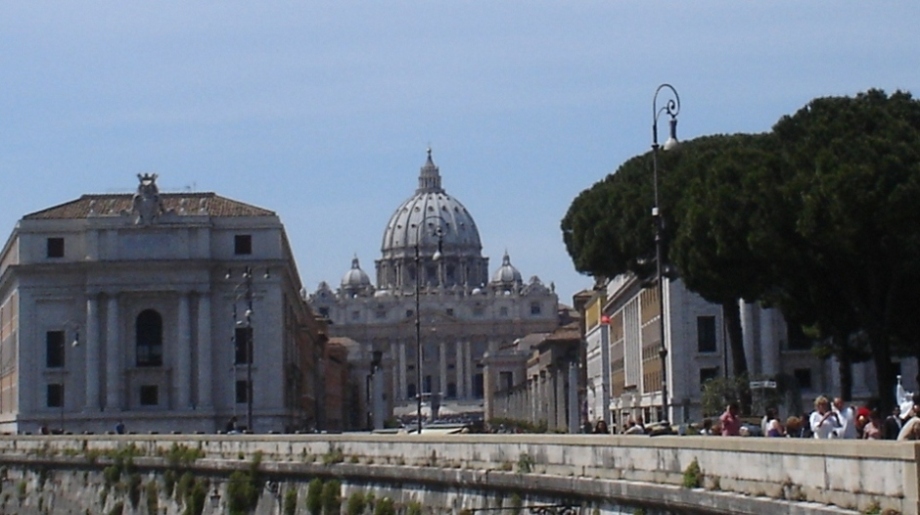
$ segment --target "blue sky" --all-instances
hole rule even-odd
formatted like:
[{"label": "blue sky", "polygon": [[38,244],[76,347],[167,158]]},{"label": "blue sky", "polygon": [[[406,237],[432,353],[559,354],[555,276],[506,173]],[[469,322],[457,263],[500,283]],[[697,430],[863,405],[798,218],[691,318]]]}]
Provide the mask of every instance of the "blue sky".
[{"label": "blue sky", "polygon": [[610,1],[446,2],[267,2],[213,1],[83,2],[2,2],[0,6],[0,229],[7,235],[21,216],[90,193],[133,192],[137,173],[157,172],[162,191],[210,191],[277,211],[285,224],[305,286],[312,291],[322,279],[336,286],[356,253],[371,276],[386,222],[398,205],[412,194],[429,144],[447,190],[474,214],[493,271],[506,249],[522,274],[554,282],[563,301],[592,282],[574,271],[558,226],[573,198],[632,156],[647,151],[651,142],[652,96],[659,83],[672,83],[681,94],[680,139],[715,133],[760,132],[817,96],[852,95],[872,87],[920,93],[920,2],[618,2]]}]

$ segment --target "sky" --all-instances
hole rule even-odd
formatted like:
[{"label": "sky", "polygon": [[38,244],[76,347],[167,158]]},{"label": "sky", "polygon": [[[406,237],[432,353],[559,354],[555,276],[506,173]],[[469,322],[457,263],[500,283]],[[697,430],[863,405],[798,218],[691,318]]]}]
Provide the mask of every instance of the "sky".
[{"label": "sky", "polygon": [[[670,83],[680,94],[678,137],[685,140],[708,134],[767,131],[782,115],[791,114],[818,96],[854,95],[871,88],[920,92],[920,2],[695,1],[364,1],[258,2],[229,0],[137,2],[83,0],[79,2],[0,2],[0,233],[10,234],[21,216],[92,193],[134,193],[139,173],[157,173],[161,192],[208,191],[275,211],[284,223],[305,288],[312,293],[321,280],[337,286],[355,254],[372,277],[386,222],[402,202],[412,196],[429,146],[447,192],[462,203],[476,220],[491,272],[499,268],[505,250],[524,277],[553,283],[563,303],[594,282],[575,271],[562,239],[560,222],[574,198],[633,156],[647,152],[652,141],[653,97],[658,84]],[[661,122],[659,139],[666,139],[667,123]]]}]

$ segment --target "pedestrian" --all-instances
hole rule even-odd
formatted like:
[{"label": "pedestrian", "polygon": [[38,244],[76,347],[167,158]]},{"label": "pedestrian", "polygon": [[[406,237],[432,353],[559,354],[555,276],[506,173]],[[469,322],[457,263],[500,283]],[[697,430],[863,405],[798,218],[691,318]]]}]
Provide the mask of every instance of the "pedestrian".
[{"label": "pedestrian", "polygon": [[841,427],[838,414],[831,409],[830,401],[823,395],[816,398],[814,403],[815,409],[809,417],[809,425],[813,434],[815,439],[826,439],[836,437],[836,430]]},{"label": "pedestrian", "polygon": [[837,438],[852,439],[857,438],[856,417],[855,412],[852,406],[846,406],[841,397],[834,397],[833,410],[836,414],[840,427],[836,429],[835,434]]},{"label": "pedestrian", "polygon": [[225,433],[230,434],[234,434],[238,432],[237,423],[237,416],[232,416],[228,421],[225,427]]},{"label": "pedestrian", "polygon": [[899,406],[895,405],[892,410],[892,413],[885,419],[884,424],[883,439],[890,440],[896,440],[900,432],[903,425]]},{"label": "pedestrian", "polygon": [[724,436],[740,436],[740,431],[742,423],[738,415],[740,410],[738,403],[732,402],[727,405],[726,410],[720,417],[721,435]]},{"label": "pedestrian", "polygon": [[125,434],[125,425],[123,421],[119,420],[115,427],[115,433],[118,434]]},{"label": "pedestrian", "polygon": [[609,434],[608,427],[606,423],[603,419],[598,419],[594,427],[593,432],[595,434]]},{"label": "pedestrian", "polygon": [[784,431],[781,423],[778,418],[777,409],[775,408],[768,408],[766,411],[766,415],[767,421],[764,427],[765,427],[764,436],[771,437],[780,437],[785,436],[785,431]]}]

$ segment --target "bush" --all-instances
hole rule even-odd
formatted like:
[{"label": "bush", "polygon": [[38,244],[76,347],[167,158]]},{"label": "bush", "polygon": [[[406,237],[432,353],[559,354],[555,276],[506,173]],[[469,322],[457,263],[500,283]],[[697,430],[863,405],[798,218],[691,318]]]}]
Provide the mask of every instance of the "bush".
[{"label": "bush", "polygon": [[146,503],[148,515],[159,515],[158,494],[159,496],[158,487],[156,481],[152,480],[146,484]]},{"label": "bush", "polygon": [[341,510],[341,483],[337,480],[333,479],[325,483],[322,490],[322,509],[323,515],[339,515]]},{"label": "bush", "polygon": [[704,476],[696,458],[694,458],[692,462],[688,465],[683,474],[683,486],[686,488],[700,488],[703,484]]},{"label": "bush", "polygon": [[393,500],[388,497],[384,497],[375,503],[374,515],[396,515],[396,512]]},{"label": "bush", "polygon": [[136,510],[140,500],[141,492],[141,485],[142,481],[140,475],[136,473],[132,473],[128,479],[128,496],[132,509]]},{"label": "bush", "polygon": [[307,505],[308,512],[312,515],[321,515],[322,505],[322,497],[323,485],[322,480],[318,478],[315,478],[310,481],[308,488]]},{"label": "bush", "polygon": [[293,488],[286,489],[284,500],[284,515],[295,515],[298,497],[297,491]]},{"label": "bush", "polygon": [[359,491],[352,493],[349,497],[346,506],[346,511],[347,515],[361,515],[364,513],[366,506],[366,500],[364,494]]},{"label": "bush", "polygon": [[422,515],[422,504],[417,501],[413,501],[408,504],[406,511],[406,515]]},{"label": "bush", "polygon": [[258,491],[253,492],[253,486],[250,480],[249,475],[241,471],[234,471],[230,476],[227,487],[228,505],[229,511],[231,515],[244,515],[249,513],[255,506],[250,500],[254,497],[258,499]]}]

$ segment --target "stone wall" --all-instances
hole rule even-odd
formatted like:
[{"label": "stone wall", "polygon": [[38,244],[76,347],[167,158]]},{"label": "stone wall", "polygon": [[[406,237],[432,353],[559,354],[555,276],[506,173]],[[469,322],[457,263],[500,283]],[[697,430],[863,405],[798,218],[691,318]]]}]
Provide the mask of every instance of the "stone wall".
[{"label": "stone wall", "polygon": [[[517,494],[524,502],[576,501],[580,505],[598,509],[598,513],[620,513],[623,506],[708,513],[833,513],[884,510],[908,514],[918,514],[918,445],[910,442],[829,441],[755,438],[608,436],[583,435],[240,435],[10,436],[0,438],[0,456],[9,478],[26,470],[46,470],[96,474],[107,464],[105,454],[133,444],[144,456],[133,459],[142,474],[161,474],[169,465],[163,456],[175,443],[201,450],[205,456],[192,464],[196,474],[213,478],[212,489],[226,503],[226,479],[233,470],[245,470],[258,451],[262,456],[261,469],[267,481],[303,492],[312,477],[340,478],[345,496],[359,488],[392,496],[403,495],[399,502],[418,502],[435,513],[457,513],[462,509],[480,509]],[[682,486],[694,461],[699,467],[699,489]],[[14,481],[4,481],[4,493]]]}]

